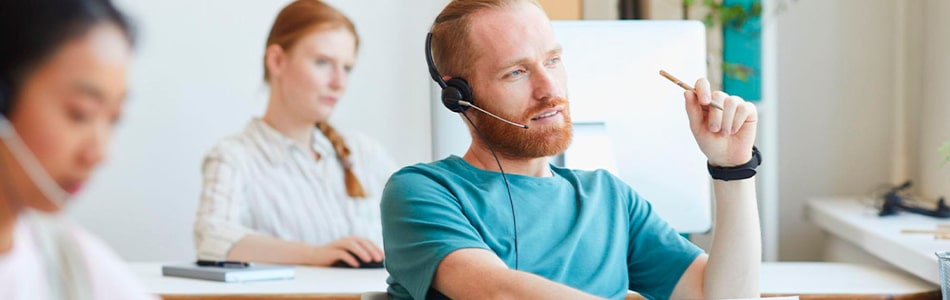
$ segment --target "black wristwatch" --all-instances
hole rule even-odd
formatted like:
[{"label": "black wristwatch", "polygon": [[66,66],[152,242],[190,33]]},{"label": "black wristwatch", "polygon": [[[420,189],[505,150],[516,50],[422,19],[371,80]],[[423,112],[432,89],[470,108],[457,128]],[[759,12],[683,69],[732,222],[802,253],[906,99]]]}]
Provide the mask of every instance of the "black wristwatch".
[{"label": "black wristwatch", "polygon": [[747,179],[756,175],[756,167],[760,165],[762,160],[761,155],[757,147],[753,146],[752,149],[752,158],[746,163],[738,166],[730,167],[714,167],[707,162],[707,167],[710,174],[713,179],[726,181]]}]

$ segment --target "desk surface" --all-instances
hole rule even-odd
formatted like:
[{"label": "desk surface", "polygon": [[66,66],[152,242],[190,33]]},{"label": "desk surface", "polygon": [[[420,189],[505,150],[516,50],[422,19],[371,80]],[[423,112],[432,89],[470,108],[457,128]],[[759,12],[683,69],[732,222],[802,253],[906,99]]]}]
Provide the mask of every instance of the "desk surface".
[{"label": "desk surface", "polygon": [[349,295],[353,298],[359,298],[359,294],[370,292],[385,292],[387,287],[386,280],[388,273],[383,269],[352,269],[330,268],[296,267],[295,271],[296,275],[294,280],[267,281],[239,283],[228,283],[173,277],[163,277],[161,273],[161,263],[133,263],[129,266],[133,273],[137,275],[146,288],[147,292],[164,296],[173,295],[189,295],[193,296],[206,295],[303,295],[326,296],[312,298],[331,299],[333,295]]},{"label": "desk surface", "polygon": [[[356,269],[301,267],[295,267],[295,279],[291,280],[231,283],[174,277],[164,277],[161,273],[162,263],[140,263],[130,263],[130,269],[144,285],[147,292],[158,295],[167,300],[190,300],[199,299],[203,300],[238,299],[288,299],[351,300],[360,299],[361,294],[368,293],[385,292],[387,287],[386,280],[389,274],[383,269]],[[641,300],[644,298],[632,292],[626,299]]]},{"label": "desk surface", "polygon": [[[382,292],[386,290],[387,272],[382,269],[371,270],[297,267],[295,280],[236,283],[230,283],[161,276],[161,263],[132,263],[130,267],[150,293],[160,295],[167,300],[204,299],[316,299],[324,300],[359,299],[361,294],[369,292]],[[912,278],[890,275],[873,267],[843,264],[823,263],[763,263],[761,271],[761,287],[763,295],[769,296],[790,295],[803,295],[800,299],[931,299],[935,297],[903,297],[917,295],[926,295],[935,288]],[[638,295],[632,293],[626,299],[644,299]]]},{"label": "desk surface", "polygon": [[932,230],[937,228],[937,224],[950,222],[950,220],[943,220],[907,213],[902,213],[896,216],[878,217],[876,208],[856,198],[818,198],[808,202],[806,212],[808,218],[818,226],[839,238],[850,242],[877,257],[894,265],[931,283],[939,285],[938,262],[934,252],[950,250],[950,240],[935,240],[933,235],[919,234],[901,234],[902,229],[917,229]]}]

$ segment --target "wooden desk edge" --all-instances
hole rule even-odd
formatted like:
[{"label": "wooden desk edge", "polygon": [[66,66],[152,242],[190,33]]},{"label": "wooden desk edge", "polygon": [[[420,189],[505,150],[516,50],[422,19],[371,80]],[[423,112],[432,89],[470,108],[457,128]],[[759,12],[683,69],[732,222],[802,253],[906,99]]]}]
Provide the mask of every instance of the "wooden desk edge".
[{"label": "wooden desk edge", "polygon": [[942,299],[940,290],[935,290],[935,291],[907,294],[892,295],[884,294],[808,294],[804,295],[788,294],[763,294],[762,298],[778,297],[798,296],[800,300],[938,300]]},{"label": "wooden desk edge", "polygon": [[159,296],[164,300],[242,300],[261,299],[284,300],[296,299],[297,300],[361,300],[361,294],[238,294],[216,295],[189,295],[167,294]]},{"label": "wooden desk edge", "polygon": [[[285,300],[295,299],[298,300],[360,300],[361,295],[355,294],[297,294],[293,295],[271,294],[244,294],[222,295],[185,295],[167,294],[165,295],[160,295],[163,300],[239,300],[262,299]],[[647,300],[638,294],[629,294],[624,300]]]},{"label": "wooden desk edge", "polygon": [[[358,294],[302,294],[292,295],[270,294],[251,294],[229,295],[171,295],[161,295],[164,300],[239,300],[262,299],[285,300],[295,299],[304,300],[359,300],[361,296]],[[866,294],[816,294],[806,295],[784,294],[762,294],[763,298],[775,297],[798,296],[800,300],[937,300],[941,299],[941,293],[938,289],[934,291],[910,294],[896,295]],[[624,300],[645,300],[645,298],[638,294],[628,294]]]}]

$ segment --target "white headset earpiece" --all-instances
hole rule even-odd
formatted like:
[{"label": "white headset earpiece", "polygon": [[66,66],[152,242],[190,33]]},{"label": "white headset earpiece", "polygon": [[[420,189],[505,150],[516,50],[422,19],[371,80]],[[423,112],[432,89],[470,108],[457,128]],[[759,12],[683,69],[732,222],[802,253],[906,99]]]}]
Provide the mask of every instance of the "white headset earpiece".
[{"label": "white headset earpiece", "polygon": [[58,207],[63,207],[70,195],[56,183],[43,168],[37,159],[21,140],[10,122],[6,117],[0,114],[0,141],[14,157],[15,161],[14,163],[18,163],[24,170],[43,195]]}]

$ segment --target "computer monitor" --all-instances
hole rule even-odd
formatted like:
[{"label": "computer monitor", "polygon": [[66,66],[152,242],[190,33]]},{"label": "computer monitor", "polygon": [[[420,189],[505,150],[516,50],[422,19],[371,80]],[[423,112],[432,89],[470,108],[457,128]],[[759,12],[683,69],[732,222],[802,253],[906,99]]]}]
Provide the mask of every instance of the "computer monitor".
[{"label": "computer monitor", "polygon": [[[698,21],[575,21],[554,23],[555,34],[564,46],[564,62],[568,75],[568,87],[573,119],[576,124],[577,141],[564,155],[564,165],[591,167],[590,160],[596,161],[602,168],[613,171],[653,205],[657,213],[681,232],[695,233],[708,231],[711,226],[711,190],[709,176],[705,168],[706,161],[692,136],[684,106],[683,90],[659,75],[658,71],[663,69],[691,84],[706,74],[705,27]],[[598,123],[604,130],[596,130]]]}]

